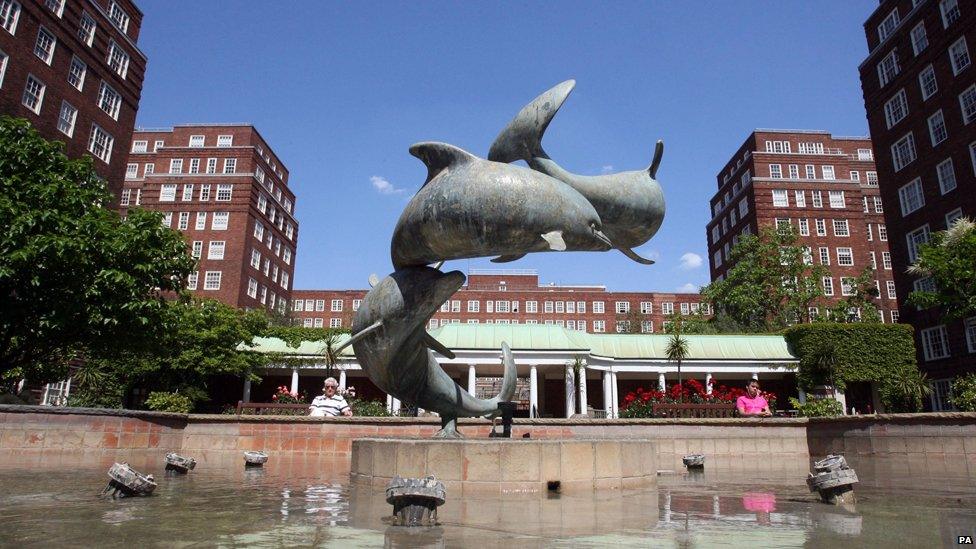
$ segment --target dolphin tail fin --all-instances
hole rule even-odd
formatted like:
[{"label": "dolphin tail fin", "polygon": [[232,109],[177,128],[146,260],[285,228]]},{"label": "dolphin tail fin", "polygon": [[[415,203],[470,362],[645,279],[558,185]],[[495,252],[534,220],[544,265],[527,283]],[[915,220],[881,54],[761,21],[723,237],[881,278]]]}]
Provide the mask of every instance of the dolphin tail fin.
[{"label": "dolphin tail fin", "polygon": [[542,148],[541,141],[548,126],[555,115],[575,86],[575,80],[567,80],[544,92],[522,108],[496,138],[489,151],[488,160],[506,163],[522,160],[527,161],[534,157],[548,158]]},{"label": "dolphin tail fin", "polygon": [[655,147],[655,151],[653,159],[651,164],[648,170],[649,174],[652,179],[656,179],[656,174],[662,159],[664,150],[664,145],[663,140],[658,140]]},{"label": "dolphin tail fin", "polygon": [[516,254],[504,255],[496,257],[490,260],[491,262],[496,263],[502,263],[511,262],[519,259],[525,256],[525,252],[520,254]]},{"label": "dolphin tail fin", "polygon": [[428,367],[431,375],[441,378],[445,386],[454,386],[457,395],[451,399],[457,417],[468,417],[493,416],[499,413],[498,403],[509,401],[515,396],[517,376],[516,365],[509,344],[502,342],[502,359],[504,366],[504,371],[501,389],[495,397],[486,400],[477,398],[458,386],[443,370],[433,356],[431,351],[428,351],[429,360]]},{"label": "dolphin tail fin", "polygon": [[502,386],[498,395],[492,399],[496,407],[499,402],[510,401],[514,396],[516,388],[517,372],[515,362],[510,348],[506,342],[502,342],[502,359],[504,367]]},{"label": "dolphin tail fin", "polygon": [[452,165],[468,162],[475,157],[462,149],[446,143],[436,142],[421,142],[413,145],[409,148],[410,154],[421,160],[428,167],[428,176],[424,184],[428,183],[442,171]]},{"label": "dolphin tail fin", "polygon": [[650,259],[644,258],[629,248],[623,247],[618,247],[619,250],[626,256],[636,262],[646,265],[651,265],[655,263],[655,261]]}]

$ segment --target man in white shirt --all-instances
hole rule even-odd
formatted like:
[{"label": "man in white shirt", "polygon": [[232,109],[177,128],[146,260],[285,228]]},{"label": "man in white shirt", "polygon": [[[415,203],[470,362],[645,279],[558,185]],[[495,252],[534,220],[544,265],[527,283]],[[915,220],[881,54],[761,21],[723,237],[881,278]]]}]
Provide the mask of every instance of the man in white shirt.
[{"label": "man in white shirt", "polygon": [[309,408],[311,417],[353,416],[351,408],[343,397],[337,394],[338,383],[334,378],[330,377],[325,380],[323,390],[323,394],[316,397],[311,404]]}]

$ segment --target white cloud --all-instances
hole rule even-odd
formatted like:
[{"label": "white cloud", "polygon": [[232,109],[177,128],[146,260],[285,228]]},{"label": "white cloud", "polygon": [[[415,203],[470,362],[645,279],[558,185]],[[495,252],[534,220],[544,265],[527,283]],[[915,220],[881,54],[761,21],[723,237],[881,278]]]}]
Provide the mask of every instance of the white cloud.
[{"label": "white cloud", "polygon": [[696,269],[702,266],[703,262],[703,258],[699,255],[691,252],[689,252],[682,255],[680,259],[681,263],[681,268],[685,270],[691,270]]},{"label": "white cloud", "polygon": [[683,293],[699,293],[699,287],[691,283],[687,283],[678,287],[676,291]]},{"label": "white cloud", "polygon": [[601,173],[606,174],[610,173],[614,171],[614,166],[612,165],[603,165],[601,169]]},{"label": "white cloud", "polygon": [[395,194],[403,192],[403,189],[399,189],[382,176],[371,176],[370,181],[374,188],[382,194]]}]

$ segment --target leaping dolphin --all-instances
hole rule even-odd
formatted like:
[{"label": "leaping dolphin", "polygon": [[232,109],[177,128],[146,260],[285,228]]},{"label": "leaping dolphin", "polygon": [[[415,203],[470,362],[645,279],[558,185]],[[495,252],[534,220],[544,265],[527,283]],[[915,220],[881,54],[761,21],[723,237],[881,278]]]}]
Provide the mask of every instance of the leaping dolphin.
[{"label": "leaping dolphin", "polygon": [[574,250],[605,251],[613,248],[613,242],[601,231],[602,221],[594,207],[585,197],[568,185],[545,174],[518,166],[484,160],[449,144],[432,142],[414,144],[409,151],[424,162],[428,169],[428,178],[403,211],[394,230],[391,246],[392,261],[396,270],[406,267],[426,265],[445,260],[492,256],[501,256],[496,260],[513,260],[531,252]]},{"label": "leaping dolphin", "polygon": [[543,150],[541,142],[548,125],[575,86],[575,80],[567,80],[544,92],[524,107],[496,138],[490,149],[488,160],[507,163],[523,159],[533,169],[563,181],[581,193],[595,208],[603,223],[603,231],[620,251],[632,259],[643,264],[655,263],[638,255],[632,249],[648,241],[659,229],[665,215],[665,203],[662,190],[655,177],[663,155],[663,141],[657,141],[653,160],[647,169],[597,176],[584,176],[568,172],[551,159]]},{"label": "leaping dolphin", "polygon": [[496,397],[486,400],[476,398],[456,384],[439,365],[431,348],[450,358],[455,356],[426,331],[427,322],[434,314],[464,283],[466,277],[459,271],[444,272],[424,266],[403,268],[376,282],[364,299],[354,318],[351,337],[342,347],[352,345],[360,365],[371,380],[382,390],[407,403],[440,412],[443,427],[435,436],[447,438],[459,437],[456,426],[456,417],[475,417],[498,414],[498,403],[511,400],[516,388],[516,365],[507,343],[502,344],[504,371],[501,391]]}]

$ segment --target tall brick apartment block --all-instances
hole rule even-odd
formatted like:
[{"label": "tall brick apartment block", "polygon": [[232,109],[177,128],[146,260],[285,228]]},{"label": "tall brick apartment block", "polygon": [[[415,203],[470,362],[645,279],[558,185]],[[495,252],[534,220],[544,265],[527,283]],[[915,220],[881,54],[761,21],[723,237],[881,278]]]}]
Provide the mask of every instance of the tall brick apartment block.
[{"label": "tall brick apartment block", "polygon": [[[429,329],[452,323],[478,324],[549,324],[594,333],[615,332],[628,333],[635,332],[652,333],[662,331],[667,318],[675,312],[687,315],[699,313],[701,305],[699,294],[643,292],[608,292],[604,286],[574,286],[540,285],[537,272],[522,270],[475,270],[470,273],[467,283],[446,302],[430,321]],[[351,327],[353,317],[368,290],[294,290],[293,295],[293,316],[309,327]],[[631,326],[631,322],[640,322],[640,326]]]},{"label": "tall brick apartment block", "polygon": [[[931,288],[930,279],[918,279],[906,273],[906,267],[915,261],[919,244],[927,242],[933,232],[944,230],[958,217],[976,218],[976,68],[972,65],[976,46],[976,4],[968,0],[884,0],[864,23],[870,53],[859,68],[870,130],[874,141],[883,198],[891,207],[886,211],[897,292],[904,297],[915,288]],[[902,319],[915,327],[919,363],[933,381],[932,408],[945,410],[950,378],[976,368],[976,317],[950,325],[944,322],[937,309],[921,311],[910,305],[901,305]]]},{"label": "tall brick apartment block", "polygon": [[0,0],[0,113],[27,119],[45,138],[64,142],[68,157],[93,156],[96,172],[108,181],[110,190],[117,196],[123,185],[126,152],[129,148],[146,67],[146,57],[136,46],[143,13],[129,0]]},{"label": "tall brick apartment block", "polygon": [[189,277],[188,286],[197,296],[217,299],[234,307],[253,308],[263,307],[281,313],[286,312],[290,298],[298,236],[298,223],[294,216],[295,195],[288,187],[288,170],[255,128],[249,125],[182,125],[166,130],[138,130],[134,133],[120,202],[122,213],[135,206],[164,212],[164,224],[184,233],[193,256],[199,259],[199,270]]},{"label": "tall brick apartment block", "polygon": [[835,304],[850,294],[850,281],[868,267],[875,268],[875,279],[880,294],[876,302],[884,322],[897,322],[899,318],[896,288],[892,276],[892,262],[888,247],[888,237],[870,140],[866,138],[835,137],[825,131],[773,130],[755,130],[722,169],[717,178],[718,191],[710,201],[712,219],[707,225],[711,278],[721,281],[731,267],[730,252],[741,236],[751,234],[768,227],[791,228],[799,237],[799,244],[808,248],[810,263],[825,266],[830,272],[821,282],[825,295],[820,305],[811,309],[811,316],[823,314],[822,307]]}]

